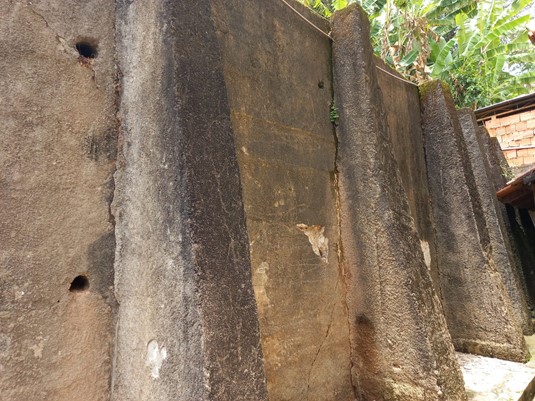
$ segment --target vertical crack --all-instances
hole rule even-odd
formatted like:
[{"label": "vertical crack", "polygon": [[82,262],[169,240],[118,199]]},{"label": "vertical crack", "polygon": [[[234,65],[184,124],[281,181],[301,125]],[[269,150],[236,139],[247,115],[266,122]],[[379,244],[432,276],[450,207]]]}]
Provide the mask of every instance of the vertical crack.
[{"label": "vertical crack", "polygon": [[344,256],[342,240],[342,232],[341,221],[342,217],[341,210],[341,200],[339,184],[339,172],[337,164],[338,160],[338,137],[335,129],[333,126],[333,133],[335,140],[336,151],[335,152],[335,162],[333,176],[333,186],[335,194],[335,200],[337,225],[338,242],[336,248],[337,259],[339,271],[339,276],[344,286],[344,292],[343,297],[345,310],[347,318],[349,358],[350,368],[349,376],[355,399],[358,399],[358,383],[355,383],[353,375],[354,365],[353,351],[351,343],[351,323],[349,307],[347,299],[347,295],[349,291],[347,280],[347,273],[344,261]]},{"label": "vertical crack", "polygon": [[333,293],[334,295],[334,302],[333,300],[330,313],[329,322],[325,335],[314,357],[313,361],[311,365],[308,373],[307,380],[306,399],[308,400],[309,393],[310,387],[310,380],[312,373],[314,367],[320,353],[330,333],[331,327],[332,327],[334,311],[336,307],[337,300],[337,296],[336,296],[338,288],[338,284],[340,277],[338,277]]},{"label": "vertical crack", "polygon": [[[340,174],[338,166],[339,154],[339,139],[336,127],[338,126],[334,124],[332,128],[335,148],[334,167],[332,175],[333,179],[333,189],[335,194],[336,224],[338,240],[336,247],[336,251],[339,274],[339,279],[343,282],[344,290],[343,296],[345,311],[347,319],[349,358],[350,369],[349,376],[355,399],[358,399],[358,383],[355,383],[353,375],[354,367],[354,358],[351,340],[351,325],[350,312],[347,297],[349,292],[349,288],[347,280],[347,273],[344,261],[344,255],[342,239],[342,216],[341,205],[340,182]],[[334,103],[334,83],[332,91],[333,105]],[[332,57],[331,59],[331,69],[332,67]],[[333,77],[333,84],[334,82],[334,75]]]}]

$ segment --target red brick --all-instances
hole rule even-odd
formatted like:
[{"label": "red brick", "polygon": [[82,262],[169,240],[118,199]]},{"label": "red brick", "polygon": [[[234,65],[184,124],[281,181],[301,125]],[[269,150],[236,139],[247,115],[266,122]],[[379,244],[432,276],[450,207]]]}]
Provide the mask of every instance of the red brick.
[{"label": "red brick", "polygon": [[533,135],[533,130],[527,129],[526,130],[519,132],[519,137],[520,139],[531,138]]},{"label": "red brick", "polygon": [[527,127],[528,129],[532,129],[535,128],[535,118],[532,119],[528,121],[527,122]]},{"label": "red brick", "polygon": [[519,149],[517,152],[517,153],[519,157],[523,157],[528,156],[532,154],[534,150],[532,149]]},{"label": "red brick", "polygon": [[516,132],[514,124],[513,125],[509,125],[505,126],[505,129],[506,133],[512,133]]},{"label": "red brick", "polygon": [[512,124],[516,123],[520,121],[520,118],[518,114],[516,114],[507,117],[508,124]]},{"label": "red brick", "polygon": [[504,150],[504,154],[507,159],[513,159],[517,157],[517,151],[515,150]]},{"label": "red brick", "polygon": [[532,143],[531,135],[530,137],[522,139],[520,141],[519,145],[522,146],[530,146]]},{"label": "red brick", "polygon": [[490,120],[485,121],[485,127],[488,129],[496,127],[496,119],[494,115]]},{"label": "red brick", "polygon": [[511,167],[515,167],[520,166],[523,164],[523,158],[517,158],[519,157],[511,159],[507,158],[508,163]]},{"label": "red brick", "polygon": [[498,127],[503,126],[509,124],[508,122],[508,118],[506,117],[504,118],[497,118],[496,121],[496,125],[494,126]]},{"label": "red brick", "polygon": [[519,115],[520,117],[520,121],[526,121],[532,119],[532,117],[531,112],[524,112]]},{"label": "red brick", "polygon": [[519,122],[514,125],[514,131],[518,132],[519,131],[523,131],[527,129],[527,123],[525,122]]},{"label": "red brick", "polygon": [[524,165],[531,164],[535,163],[535,155],[531,155],[523,158],[523,163]]},{"label": "red brick", "polygon": [[505,134],[506,132],[505,127],[500,127],[495,130],[495,135],[497,136],[501,136]]}]

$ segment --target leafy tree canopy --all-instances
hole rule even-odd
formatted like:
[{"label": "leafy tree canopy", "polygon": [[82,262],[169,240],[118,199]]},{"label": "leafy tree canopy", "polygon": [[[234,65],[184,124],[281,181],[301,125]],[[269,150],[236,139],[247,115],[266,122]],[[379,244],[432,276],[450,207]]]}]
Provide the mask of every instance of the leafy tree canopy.
[{"label": "leafy tree canopy", "polygon": [[377,54],[398,71],[413,82],[420,83],[430,79],[441,79],[449,84],[458,106],[478,108],[535,91],[535,47],[530,43],[526,27],[531,19],[529,9],[533,7],[532,0],[299,0],[325,17],[330,17],[334,11],[339,10],[357,1],[369,15],[371,24],[371,40]]}]

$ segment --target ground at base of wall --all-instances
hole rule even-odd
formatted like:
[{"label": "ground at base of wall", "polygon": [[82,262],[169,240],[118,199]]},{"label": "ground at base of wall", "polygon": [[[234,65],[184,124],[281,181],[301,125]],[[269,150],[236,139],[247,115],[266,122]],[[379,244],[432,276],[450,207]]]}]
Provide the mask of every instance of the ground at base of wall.
[{"label": "ground at base of wall", "polygon": [[464,379],[469,401],[533,401],[535,392],[535,335],[526,338],[526,342],[532,356],[531,360],[525,364],[468,354],[461,353],[457,353]]}]

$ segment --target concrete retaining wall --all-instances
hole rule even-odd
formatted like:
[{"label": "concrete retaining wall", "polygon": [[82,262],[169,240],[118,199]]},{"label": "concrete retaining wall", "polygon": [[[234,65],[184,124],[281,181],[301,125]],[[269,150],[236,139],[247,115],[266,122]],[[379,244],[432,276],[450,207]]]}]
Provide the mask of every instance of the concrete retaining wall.
[{"label": "concrete retaining wall", "polygon": [[[79,400],[83,401],[252,400],[465,400],[463,384],[449,332],[459,349],[518,360],[526,356],[513,306],[488,253],[492,239],[476,203],[483,197],[468,171],[468,154],[461,152],[455,112],[439,92],[423,98],[423,120],[416,87],[395,78],[372,54],[366,17],[356,5],[335,16],[332,42],[279,1],[203,0],[193,5],[178,1],[89,1],[67,7],[56,1],[36,1],[29,3],[9,2],[1,12],[0,64],[6,101],[1,102],[0,215],[0,401]],[[327,34],[330,24],[297,4],[290,4]],[[459,235],[460,222],[470,222]],[[438,126],[429,116],[441,116]]]},{"label": "concrete retaining wall", "polygon": [[[392,151],[396,161],[398,171],[408,200],[409,208],[417,230],[426,265],[430,270],[434,284],[439,282],[436,253],[436,243],[434,227],[432,222],[429,195],[427,169],[425,157],[419,94],[418,87],[405,80],[398,74],[385,65],[383,61],[376,57],[377,75],[378,83],[382,94],[392,147]],[[435,285],[435,289],[439,298],[442,298],[440,286]]]},{"label": "concrete retaining wall", "polygon": [[251,280],[251,270],[239,175],[219,47],[210,14],[210,1],[197,1],[194,7],[179,1],[142,3],[124,1],[118,7],[118,44],[121,49],[119,63],[122,72],[121,127],[121,156],[114,202],[117,238],[115,291],[119,304],[112,400],[120,401],[145,399],[168,400],[267,400],[258,328],[258,318]]},{"label": "concrete retaining wall", "polygon": [[481,200],[471,168],[468,152],[462,137],[462,132],[449,90],[439,82],[430,82],[421,88],[423,127],[430,194],[437,241],[437,256],[446,317],[456,350],[520,361],[525,361],[528,356],[519,321],[515,318],[511,300],[507,294],[504,284],[492,260],[490,238],[485,222]]},{"label": "concrete retaining wall", "polygon": [[[259,310],[260,326],[270,400],[350,400],[354,397],[350,374],[347,313],[344,296],[345,291],[338,259],[340,246],[334,177],[336,148],[335,137],[329,115],[332,99],[330,55],[331,49],[329,39],[306,24],[281,2],[259,2],[252,8],[248,0],[232,2],[214,1],[212,6],[216,28],[223,54],[224,70],[242,182],[247,227],[250,245],[254,288]],[[303,7],[298,9],[327,32],[330,26]]]},{"label": "concrete retaining wall", "polygon": [[529,335],[533,334],[533,328],[526,298],[518,274],[518,270],[515,265],[512,249],[508,246],[507,234],[503,232],[506,228],[499,211],[499,207],[490,173],[490,168],[487,161],[477,133],[478,127],[474,112],[469,109],[462,109],[457,112],[461,126],[463,143],[467,150],[469,161],[469,168],[473,174],[485,223],[485,228],[489,236],[490,251],[488,253],[490,263],[494,265],[500,276],[512,305],[515,316],[521,327],[524,334]]},{"label": "concrete retaining wall", "polygon": [[[0,104],[0,324],[0,401],[52,400],[107,400],[109,395],[114,299],[113,290],[114,228],[109,206],[113,195],[117,129],[114,78],[114,1],[91,0],[83,3],[67,4],[59,1],[3,2],[0,13],[0,81],[3,89]],[[76,49],[76,43],[86,43],[98,52],[95,59],[82,59]]]},{"label": "concrete retaining wall", "polygon": [[428,400],[464,400],[465,396],[461,375],[447,329],[440,302],[434,291],[429,270],[426,265],[392,150],[392,146],[382,93],[378,84],[376,66],[369,38],[369,24],[365,13],[358,6],[353,5],[337,13],[333,21],[333,58],[335,101],[340,113],[340,124],[337,129],[338,139],[337,169],[339,174],[340,220],[342,243],[342,257],[347,285],[347,294],[354,381],[359,399]]}]

